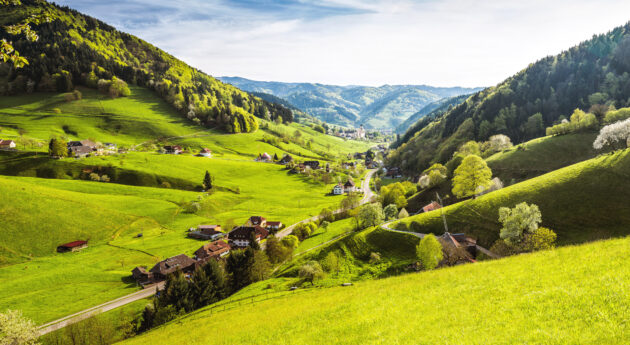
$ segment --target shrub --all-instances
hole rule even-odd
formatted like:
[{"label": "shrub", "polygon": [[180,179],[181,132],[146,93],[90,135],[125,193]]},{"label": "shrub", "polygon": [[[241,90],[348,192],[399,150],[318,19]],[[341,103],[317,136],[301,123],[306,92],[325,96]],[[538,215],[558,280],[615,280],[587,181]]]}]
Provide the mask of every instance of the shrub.
[{"label": "shrub", "polygon": [[322,265],[325,270],[330,273],[339,270],[339,259],[337,255],[333,252],[329,252],[326,256],[322,262]]},{"label": "shrub", "polygon": [[416,248],[417,257],[422,264],[424,268],[428,270],[433,269],[438,266],[439,263],[443,258],[442,246],[435,236],[433,234],[429,234],[424,236]]},{"label": "shrub", "polygon": [[324,274],[323,270],[320,264],[316,261],[311,261],[300,267],[299,272],[299,277],[313,284],[317,280],[323,278]]},{"label": "shrub", "polygon": [[598,150],[602,149],[608,146],[615,148],[626,146],[630,138],[630,119],[626,119],[603,127],[600,132],[593,144],[593,147]]},{"label": "shrub", "polygon": [[371,252],[370,255],[369,262],[370,264],[374,264],[380,262],[381,258],[381,254],[377,252]]},{"label": "shrub", "polygon": [[523,239],[523,235],[528,233],[530,234],[535,232],[539,224],[542,220],[540,211],[537,205],[533,204],[529,205],[527,203],[523,202],[511,209],[506,207],[501,207],[499,210],[499,222],[501,222],[503,226],[500,231],[500,238],[510,245],[518,245]]},{"label": "shrub", "polygon": [[53,107],[52,112],[56,114],[61,114],[61,110],[58,108],[54,108]]},{"label": "shrub", "polygon": [[383,209],[383,213],[385,217],[386,220],[396,219],[398,214],[398,210],[395,204],[390,204]]}]

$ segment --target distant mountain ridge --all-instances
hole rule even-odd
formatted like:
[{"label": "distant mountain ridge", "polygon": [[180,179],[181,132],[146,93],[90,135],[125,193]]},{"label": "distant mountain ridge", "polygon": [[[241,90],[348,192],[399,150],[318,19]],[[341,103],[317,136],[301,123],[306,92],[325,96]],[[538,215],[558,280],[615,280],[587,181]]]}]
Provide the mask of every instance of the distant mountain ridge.
[{"label": "distant mountain ridge", "polygon": [[436,87],[425,85],[385,85],[377,87],[353,85],[343,86],[312,83],[289,83],[270,81],[257,81],[239,77],[218,77],[218,79],[246,91],[267,93],[286,100],[296,107],[324,121],[334,124],[345,126],[357,126],[361,124],[368,128],[379,129],[394,129],[425,106],[440,99],[472,93],[481,90],[481,88],[443,87]]}]

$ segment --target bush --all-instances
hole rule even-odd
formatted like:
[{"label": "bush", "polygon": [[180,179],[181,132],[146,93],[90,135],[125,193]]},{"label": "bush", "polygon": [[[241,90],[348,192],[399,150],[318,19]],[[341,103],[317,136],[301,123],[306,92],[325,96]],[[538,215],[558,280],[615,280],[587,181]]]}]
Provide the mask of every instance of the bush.
[{"label": "bush", "polygon": [[56,114],[61,114],[61,110],[58,108],[54,108],[53,107],[52,112]]},{"label": "bush", "polygon": [[320,264],[316,261],[311,261],[300,267],[299,272],[299,277],[312,284],[316,281],[324,277],[324,273],[322,268]]},{"label": "bush", "polygon": [[417,257],[422,264],[425,269],[430,270],[436,268],[441,260],[443,259],[443,255],[442,246],[435,236],[433,234],[429,234],[424,236],[416,248]]},{"label": "bush", "polygon": [[541,213],[537,205],[533,204],[529,205],[527,203],[523,202],[511,209],[506,207],[501,207],[499,210],[499,222],[501,222],[503,226],[500,231],[500,238],[510,245],[518,245],[523,239],[523,234],[534,233],[542,220]]}]

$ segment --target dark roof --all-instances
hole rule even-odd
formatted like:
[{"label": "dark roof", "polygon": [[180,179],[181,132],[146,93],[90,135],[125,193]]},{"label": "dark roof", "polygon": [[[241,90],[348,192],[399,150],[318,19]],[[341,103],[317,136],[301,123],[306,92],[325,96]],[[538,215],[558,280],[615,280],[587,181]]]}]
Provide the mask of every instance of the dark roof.
[{"label": "dark roof", "polygon": [[250,220],[253,225],[258,225],[267,220],[264,217],[260,216],[251,216],[249,220]]},{"label": "dark roof", "polygon": [[286,153],[280,161],[280,163],[287,163],[292,161],[293,159],[293,157],[291,155],[287,154]]},{"label": "dark roof", "polygon": [[355,185],[354,181],[352,180],[348,180],[344,185],[344,187],[354,187]]},{"label": "dark roof", "polygon": [[250,239],[250,232],[255,232],[257,238],[263,239],[267,237],[269,233],[268,231],[260,226],[251,226],[253,227],[245,226],[240,226],[233,229],[228,235],[229,240],[242,239]]},{"label": "dark roof", "polygon": [[87,146],[72,146],[71,145],[70,150],[76,154],[88,154],[92,152],[93,150],[91,147]]},{"label": "dark roof", "polygon": [[278,221],[268,221],[267,224],[269,226],[279,225],[278,226],[282,224],[282,222]]},{"label": "dark roof", "polygon": [[179,255],[175,256],[159,262],[149,272],[165,275],[172,273],[179,269],[183,270],[195,265],[195,261],[183,253]]},{"label": "dark roof", "polygon": [[202,231],[207,230],[217,230],[215,229],[222,227],[219,225],[199,225],[197,228],[197,229]]},{"label": "dark roof", "polygon": [[13,144],[13,140],[4,140],[0,139],[0,145],[10,145],[12,142]]},{"label": "dark roof", "polygon": [[79,247],[87,244],[87,241],[83,241],[79,240],[80,241],[75,241],[64,244],[59,246],[59,247],[72,248]]}]

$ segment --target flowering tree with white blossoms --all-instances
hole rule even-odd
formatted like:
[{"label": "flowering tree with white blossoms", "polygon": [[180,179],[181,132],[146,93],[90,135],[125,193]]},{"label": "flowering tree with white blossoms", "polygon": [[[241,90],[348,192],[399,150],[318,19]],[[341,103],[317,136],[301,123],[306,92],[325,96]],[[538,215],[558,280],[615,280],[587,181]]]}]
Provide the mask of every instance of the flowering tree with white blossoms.
[{"label": "flowering tree with white blossoms", "polygon": [[610,146],[614,148],[619,148],[623,145],[630,146],[630,119],[626,119],[603,127],[600,132],[593,144],[593,147],[598,150],[599,150],[607,146]]}]

